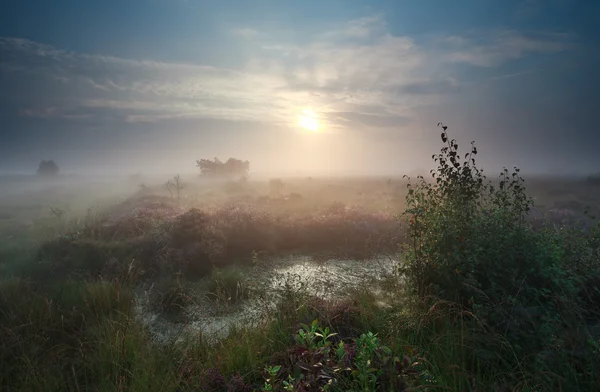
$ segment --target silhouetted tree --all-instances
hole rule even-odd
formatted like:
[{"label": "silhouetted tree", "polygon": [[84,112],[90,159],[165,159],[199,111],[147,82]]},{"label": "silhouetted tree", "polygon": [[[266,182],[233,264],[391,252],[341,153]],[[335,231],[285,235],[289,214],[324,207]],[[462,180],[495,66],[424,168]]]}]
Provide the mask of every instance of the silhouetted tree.
[{"label": "silhouetted tree", "polygon": [[226,162],[223,162],[217,158],[213,160],[203,159],[197,161],[197,166],[201,171],[201,175],[209,177],[220,178],[232,177],[237,176],[246,177],[248,173],[250,162],[248,161],[244,161],[233,158],[229,158]]},{"label": "silhouetted tree", "polygon": [[37,174],[43,176],[54,176],[58,174],[59,172],[59,168],[57,164],[52,160],[42,160],[39,165],[37,170]]}]

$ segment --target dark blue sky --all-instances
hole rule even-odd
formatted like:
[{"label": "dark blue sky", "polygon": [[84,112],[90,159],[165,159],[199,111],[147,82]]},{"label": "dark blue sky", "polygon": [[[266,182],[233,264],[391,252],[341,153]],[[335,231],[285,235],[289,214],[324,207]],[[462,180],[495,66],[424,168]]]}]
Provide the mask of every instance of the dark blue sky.
[{"label": "dark blue sky", "polygon": [[[108,0],[104,1],[40,0],[5,0],[0,8],[0,172],[33,171],[41,158],[55,158],[66,171],[122,172],[192,170],[196,158],[217,156],[249,159],[256,171],[399,172],[430,166],[429,157],[438,149],[436,123],[443,120],[466,146],[473,138],[480,147],[485,166],[495,169],[515,164],[530,172],[586,172],[600,170],[600,65],[600,1],[573,0],[369,1],[347,0],[294,1]],[[316,134],[299,128],[298,117],[309,107],[317,115],[321,130]]]}]

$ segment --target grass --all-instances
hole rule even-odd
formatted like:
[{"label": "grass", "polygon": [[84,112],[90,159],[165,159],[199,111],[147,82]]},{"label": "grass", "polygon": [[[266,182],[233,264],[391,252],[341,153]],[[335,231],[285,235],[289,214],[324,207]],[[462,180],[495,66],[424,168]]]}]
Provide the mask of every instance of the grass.
[{"label": "grass", "polygon": [[243,273],[240,269],[233,267],[222,269],[214,269],[212,272],[209,280],[208,291],[211,298],[218,302],[224,303],[229,305],[238,303],[248,298],[249,294],[249,290],[246,285]]},{"label": "grass", "polygon": [[[120,194],[115,191],[107,204],[93,213],[83,207],[91,190],[75,195],[54,183],[51,193],[29,188],[19,203],[13,196],[0,215],[0,390],[205,391],[322,390],[593,391],[600,385],[600,305],[600,227],[582,215],[583,206],[598,196],[598,187],[588,181],[533,179],[525,194],[517,171],[498,192],[502,178],[493,181],[494,191],[479,180],[474,166],[451,165],[453,142],[438,157],[440,184],[396,179],[286,179],[274,198],[268,181],[202,184],[187,180],[176,200],[162,185],[147,185],[132,197],[134,186],[123,186]],[[247,282],[258,258],[265,281],[275,278],[268,260],[294,252],[323,258],[356,259],[367,261],[381,252],[403,260],[402,269],[366,287],[357,287],[344,298],[325,301],[287,281],[278,293],[254,292]],[[193,304],[203,281],[211,301],[224,306],[226,316],[261,294],[277,299],[275,308],[257,323],[236,325],[218,341],[195,330],[173,343],[160,344],[137,312],[141,289],[147,289],[151,311],[173,323],[185,323],[182,311]],[[519,215],[531,206],[531,194],[549,215],[533,225]],[[553,209],[570,209],[580,225],[568,224]],[[57,209],[58,201],[74,207]],[[405,210],[404,221],[396,219]]]},{"label": "grass", "polygon": [[192,301],[192,290],[190,286],[179,278],[171,277],[165,277],[160,279],[151,286],[149,293],[149,302],[152,310],[173,315],[180,314]]}]

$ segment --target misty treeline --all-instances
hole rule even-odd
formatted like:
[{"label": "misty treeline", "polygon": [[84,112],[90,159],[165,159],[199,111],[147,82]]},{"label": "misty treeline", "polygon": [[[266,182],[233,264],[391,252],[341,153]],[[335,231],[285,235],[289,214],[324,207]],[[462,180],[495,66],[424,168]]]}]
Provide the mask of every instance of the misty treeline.
[{"label": "misty treeline", "polygon": [[230,158],[224,162],[215,157],[213,160],[205,159],[196,160],[196,166],[201,170],[201,175],[209,177],[246,177],[248,174],[250,163],[248,160],[244,161],[234,158]]}]

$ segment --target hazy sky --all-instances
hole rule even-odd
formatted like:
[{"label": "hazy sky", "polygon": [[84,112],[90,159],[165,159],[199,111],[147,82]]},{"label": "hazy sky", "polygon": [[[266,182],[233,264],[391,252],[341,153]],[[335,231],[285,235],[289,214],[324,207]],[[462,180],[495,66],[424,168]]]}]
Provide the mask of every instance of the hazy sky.
[{"label": "hazy sky", "polygon": [[[310,172],[401,173],[419,167],[429,168],[431,155],[439,149],[437,121],[449,123],[451,134],[465,146],[475,139],[487,168],[499,171],[502,165],[520,165],[524,171],[600,171],[600,0],[472,0],[468,1],[398,0],[234,0],[3,0],[0,11],[0,171],[34,171],[40,159],[56,159],[64,172],[177,172],[194,170],[195,159],[213,157],[250,159],[252,171]],[[309,107],[319,116],[320,131],[316,133],[298,127],[298,116]]]}]

